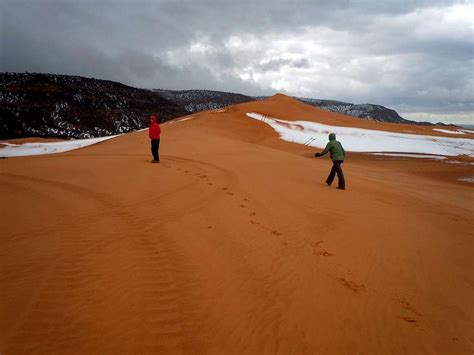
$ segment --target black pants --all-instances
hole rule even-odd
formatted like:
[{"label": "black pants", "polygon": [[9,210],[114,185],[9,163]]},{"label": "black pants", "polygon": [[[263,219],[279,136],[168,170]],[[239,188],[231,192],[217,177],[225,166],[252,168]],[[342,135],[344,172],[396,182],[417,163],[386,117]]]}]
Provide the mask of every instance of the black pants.
[{"label": "black pants", "polygon": [[151,150],[154,160],[159,161],[159,151],[160,139],[152,139],[151,142]]},{"label": "black pants", "polygon": [[337,173],[338,179],[338,187],[341,188],[345,188],[345,182],[344,175],[342,170],[341,165],[343,162],[343,160],[336,160],[338,161],[333,161],[333,165],[329,175],[326,181],[328,185],[331,185],[335,177],[336,173]]}]

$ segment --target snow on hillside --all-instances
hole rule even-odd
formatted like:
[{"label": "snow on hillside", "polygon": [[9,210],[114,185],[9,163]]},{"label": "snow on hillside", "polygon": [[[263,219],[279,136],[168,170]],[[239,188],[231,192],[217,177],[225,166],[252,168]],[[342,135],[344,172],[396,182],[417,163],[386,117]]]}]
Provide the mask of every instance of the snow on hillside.
[{"label": "snow on hillside", "polygon": [[0,73],[0,139],[9,139],[35,137],[71,139],[83,139],[107,136],[131,132],[148,126],[148,117],[153,113],[162,122],[186,115],[187,111],[183,107],[163,98],[157,93],[147,90],[130,87],[116,82],[75,76],[47,74],[15,73]]},{"label": "snow on hillside", "polygon": [[[42,143],[26,143],[22,144],[0,143],[0,154],[0,158],[11,157],[38,155],[60,153],[69,151],[81,148],[114,138],[118,137],[118,135],[104,137],[87,139],[70,140],[58,142]],[[1,149],[1,145],[5,146]]]},{"label": "snow on hillside", "polygon": [[307,145],[319,148],[324,148],[328,141],[328,133],[335,133],[337,137],[343,144],[346,150],[356,152],[387,152],[410,153],[427,154],[449,156],[468,155],[474,158],[474,140],[462,138],[455,138],[398,133],[349,127],[332,126],[314,122],[302,121],[288,121],[267,116],[257,113],[246,113],[249,118],[261,121],[269,125],[279,134],[281,139],[290,142]]},{"label": "snow on hillside", "polygon": [[159,89],[152,90],[158,93],[164,98],[184,107],[187,112],[200,112],[202,111],[219,109],[230,105],[253,101],[252,97],[234,93],[206,90],[184,90],[180,91]]}]

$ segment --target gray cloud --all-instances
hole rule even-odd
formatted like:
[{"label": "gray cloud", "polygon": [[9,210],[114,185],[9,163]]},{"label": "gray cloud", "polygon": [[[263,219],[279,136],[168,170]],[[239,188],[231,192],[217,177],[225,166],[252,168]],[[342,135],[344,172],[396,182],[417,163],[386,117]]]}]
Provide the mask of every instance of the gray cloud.
[{"label": "gray cloud", "polygon": [[277,71],[280,69],[285,66],[297,68],[308,68],[311,66],[308,60],[309,59],[303,58],[295,60],[289,59],[283,59],[279,58],[281,59],[272,59],[267,62],[264,63],[259,65],[258,68],[263,71]]},{"label": "gray cloud", "polygon": [[269,1],[184,1],[0,0],[0,71],[16,71],[43,72],[80,75],[118,81],[138,87],[180,89],[203,88],[238,92],[253,95],[272,94],[279,91],[294,95],[341,100],[358,103],[367,102],[382,104],[397,109],[413,118],[420,111],[420,116],[446,114],[446,120],[455,121],[457,116],[467,121],[474,110],[474,28],[472,24],[474,5],[471,1],[357,1]]}]

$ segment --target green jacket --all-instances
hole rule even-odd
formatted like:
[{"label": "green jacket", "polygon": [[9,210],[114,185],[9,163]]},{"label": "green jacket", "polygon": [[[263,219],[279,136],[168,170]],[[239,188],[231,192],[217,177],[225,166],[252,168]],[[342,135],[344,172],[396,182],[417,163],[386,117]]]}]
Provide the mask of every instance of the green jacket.
[{"label": "green jacket", "polygon": [[330,151],[330,156],[333,161],[344,160],[345,156],[345,151],[342,146],[340,142],[336,140],[336,136],[334,133],[330,133],[332,134],[329,134],[329,141],[325,148],[320,154],[321,156],[326,154]]}]

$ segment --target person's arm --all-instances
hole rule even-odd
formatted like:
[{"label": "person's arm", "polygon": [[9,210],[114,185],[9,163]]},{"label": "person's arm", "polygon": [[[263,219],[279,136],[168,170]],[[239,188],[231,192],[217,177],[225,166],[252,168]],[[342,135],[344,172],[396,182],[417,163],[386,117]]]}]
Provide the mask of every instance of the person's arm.
[{"label": "person's arm", "polygon": [[158,128],[158,134],[161,134],[161,128],[159,124],[157,124]]},{"label": "person's arm", "polygon": [[316,157],[322,156],[328,153],[331,147],[331,142],[328,142],[324,150],[320,153],[316,153],[315,156]]},{"label": "person's arm", "polygon": [[341,143],[341,147],[343,154],[344,160],[345,158],[346,152],[345,151],[343,147],[342,148],[342,144]]}]

